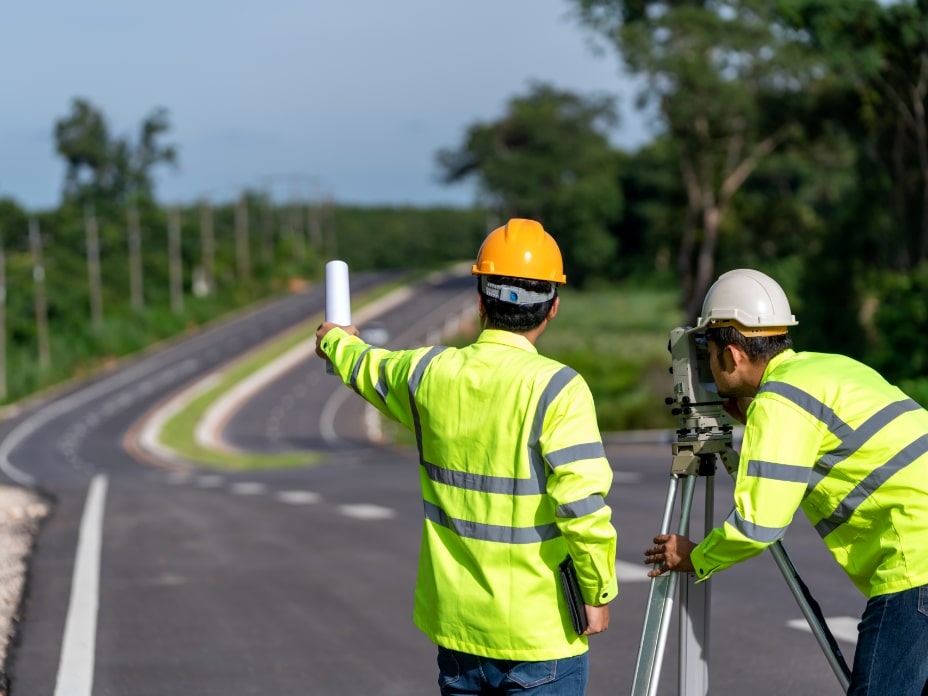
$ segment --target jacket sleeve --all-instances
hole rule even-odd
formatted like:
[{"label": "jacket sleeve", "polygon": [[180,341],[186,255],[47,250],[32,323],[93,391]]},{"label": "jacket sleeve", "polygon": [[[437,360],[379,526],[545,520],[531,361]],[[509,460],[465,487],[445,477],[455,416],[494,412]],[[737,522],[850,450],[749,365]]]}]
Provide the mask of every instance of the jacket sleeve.
[{"label": "jacket sleeve", "polygon": [[569,555],[573,558],[585,603],[592,605],[606,604],[616,597],[618,591],[615,563],[617,533],[611,522],[611,508],[604,502],[612,482],[612,469],[606,458],[598,425],[592,396],[585,381],[578,374],[566,386],[550,406],[544,420],[540,445],[550,471],[547,482],[547,491],[555,505],[555,521],[567,543]]},{"label": "jacket sleeve", "polygon": [[412,417],[407,386],[410,370],[420,356],[422,350],[389,351],[366,344],[358,337],[350,335],[342,329],[335,327],[326,334],[320,345],[334,367],[336,373],[343,382],[387,417],[400,423],[408,428],[412,428]]},{"label": "jacket sleeve", "polygon": [[703,581],[716,572],[759,554],[770,545],[783,537],[806,492],[821,439],[820,424],[807,413],[776,395],[762,394],[756,398],[749,408],[734,492],[734,507],[722,527],[713,529],[693,551],[691,557],[698,578]]}]

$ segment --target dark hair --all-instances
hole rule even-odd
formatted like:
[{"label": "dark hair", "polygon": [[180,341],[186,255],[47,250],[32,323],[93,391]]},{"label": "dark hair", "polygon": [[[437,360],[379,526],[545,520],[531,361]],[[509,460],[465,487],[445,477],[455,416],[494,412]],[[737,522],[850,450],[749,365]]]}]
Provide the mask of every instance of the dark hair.
[{"label": "dark hair", "polygon": [[550,300],[531,304],[521,305],[510,303],[488,296],[481,291],[480,276],[477,285],[486,314],[487,328],[521,332],[529,331],[537,327],[544,321],[551,309],[557,296],[557,285],[548,281],[494,275],[487,278],[490,283],[508,285],[539,293],[550,293],[553,285],[554,295]]},{"label": "dark hair", "polygon": [[706,338],[717,345],[717,358],[721,361],[725,346],[735,345],[745,352],[752,363],[762,360],[767,361],[785,350],[792,348],[792,339],[788,333],[770,336],[752,337],[747,337],[735,328],[730,326],[715,328],[706,329]]}]

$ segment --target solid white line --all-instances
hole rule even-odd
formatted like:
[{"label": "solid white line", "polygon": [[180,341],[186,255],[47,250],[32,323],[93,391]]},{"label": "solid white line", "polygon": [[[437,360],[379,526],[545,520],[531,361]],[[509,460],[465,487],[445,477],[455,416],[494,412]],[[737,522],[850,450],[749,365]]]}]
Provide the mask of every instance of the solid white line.
[{"label": "solid white line", "polygon": [[98,473],[91,481],[80,526],[70,599],[54,696],[90,696],[93,683],[97,618],[99,598],[99,579],[103,517],[108,478]]}]

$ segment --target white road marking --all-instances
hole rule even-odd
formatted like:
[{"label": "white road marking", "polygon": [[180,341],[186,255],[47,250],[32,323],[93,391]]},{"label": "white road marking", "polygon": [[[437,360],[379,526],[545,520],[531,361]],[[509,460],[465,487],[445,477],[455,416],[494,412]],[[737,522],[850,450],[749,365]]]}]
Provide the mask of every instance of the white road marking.
[{"label": "white road marking", "polygon": [[103,518],[108,478],[99,474],[91,480],[80,525],[68,612],[66,619],[62,648],[56,683],[55,696],[90,696],[93,684],[97,616],[99,599],[99,579]]},{"label": "white road marking", "polygon": [[317,492],[294,490],[292,491],[282,491],[276,494],[277,499],[284,503],[297,505],[300,504],[314,504],[321,501],[321,497]]},{"label": "white road marking", "polygon": [[615,565],[617,578],[619,582],[648,582],[652,579],[647,576],[650,567],[645,565],[617,560]]},{"label": "white road marking", "polygon": [[238,495],[255,495],[264,493],[268,488],[265,484],[257,482],[236,482],[230,485],[231,492]]},{"label": "white road marking", "polygon": [[[859,622],[858,618],[843,616],[837,617],[826,617],[826,622],[830,630],[836,639],[844,641],[851,644],[856,644],[858,636],[858,631],[857,627]],[[801,618],[788,621],[787,626],[795,629],[812,632],[805,618]]]},{"label": "white road marking", "polygon": [[340,513],[346,516],[358,519],[367,520],[387,519],[395,517],[396,513],[393,509],[371,504],[351,504],[347,505],[340,505],[338,509]]},{"label": "white road marking", "polygon": [[632,484],[640,482],[642,478],[642,474],[635,472],[629,472],[617,471],[613,470],[613,482],[615,483]]},{"label": "white road marking", "polygon": [[209,488],[214,488],[222,486],[225,481],[224,477],[217,475],[205,475],[197,477],[196,482],[200,487]]}]

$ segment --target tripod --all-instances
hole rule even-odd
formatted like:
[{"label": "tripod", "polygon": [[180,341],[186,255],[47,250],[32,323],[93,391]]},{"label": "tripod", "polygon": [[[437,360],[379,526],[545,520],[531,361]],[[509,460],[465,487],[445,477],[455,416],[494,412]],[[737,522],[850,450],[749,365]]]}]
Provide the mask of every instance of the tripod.
[{"label": "tripod", "polygon": [[[658,685],[676,589],[679,581],[679,656],[678,675],[680,696],[704,696],[708,694],[708,670],[710,607],[710,580],[697,584],[693,573],[670,572],[652,579],[632,689],[632,696],[655,696]],[[703,477],[706,483],[705,533],[713,527],[713,488],[717,457],[721,460],[726,470],[734,477],[738,464],[738,454],[732,447],[732,426],[722,423],[720,406],[716,414],[713,404],[685,403],[683,411],[688,415],[684,427],[677,431],[678,439],[672,445],[671,477],[661,524],[661,534],[670,533],[673,512],[680,482],[683,482],[679,528],[679,534],[688,535],[690,518],[697,477]],[[802,580],[781,542],[777,541],[769,548],[775,561],[844,691],[849,687],[850,671],[817,603]],[[698,406],[710,406],[711,417],[696,416]]]}]

